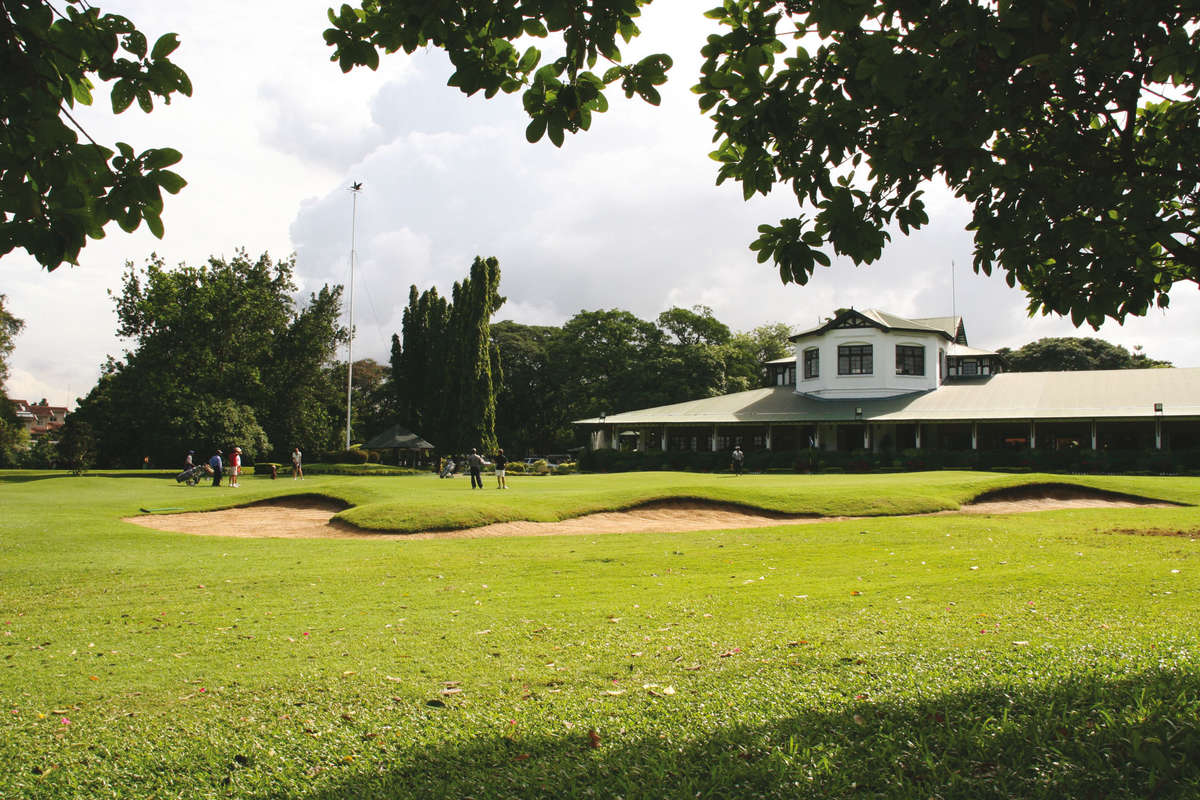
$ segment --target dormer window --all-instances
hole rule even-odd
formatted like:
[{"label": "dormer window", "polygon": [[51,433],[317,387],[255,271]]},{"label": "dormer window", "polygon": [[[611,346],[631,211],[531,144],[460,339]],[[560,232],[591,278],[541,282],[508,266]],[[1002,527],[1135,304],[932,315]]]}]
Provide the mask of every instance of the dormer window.
[{"label": "dormer window", "polygon": [[896,375],[904,375],[923,376],[925,373],[924,348],[920,346],[896,345]]},{"label": "dormer window", "polygon": [[809,348],[804,351],[804,378],[809,379],[818,378],[820,373],[819,366],[819,348]]},{"label": "dormer window", "polygon": [[838,345],[838,375],[868,375],[873,374],[873,350],[872,345]]}]

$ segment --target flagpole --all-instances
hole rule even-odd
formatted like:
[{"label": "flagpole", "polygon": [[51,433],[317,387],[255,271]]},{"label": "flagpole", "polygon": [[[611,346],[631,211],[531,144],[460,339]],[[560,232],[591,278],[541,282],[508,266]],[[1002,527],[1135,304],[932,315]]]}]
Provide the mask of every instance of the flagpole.
[{"label": "flagpole", "polygon": [[358,195],[362,188],[362,182],[354,182],[350,188],[352,195],[352,221],[350,263],[349,296],[349,327],[347,353],[347,387],[345,448],[349,451],[351,444],[353,348],[354,328],[354,273],[356,257],[356,216]]}]

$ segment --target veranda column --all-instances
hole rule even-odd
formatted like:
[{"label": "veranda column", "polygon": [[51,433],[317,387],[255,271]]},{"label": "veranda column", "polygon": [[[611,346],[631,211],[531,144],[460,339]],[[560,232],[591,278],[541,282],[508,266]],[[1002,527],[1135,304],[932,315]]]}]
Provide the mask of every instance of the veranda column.
[{"label": "veranda column", "polygon": [[668,449],[668,429],[666,425],[662,426],[661,445],[661,450],[665,453]]},{"label": "veranda column", "polygon": [[1098,424],[1096,420],[1091,420],[1090,427],[1091,449],[1094,451],[1098,449]]},{"label": "veranda column", "polygon": [[1162,431],[1161,418],[1156,417],[1154,430],[1155,432],[1155,450],[1162,450]]},{"label": "veranda column", "polygon": [[715,453],[717,450],[718,426],[714,423],[713,430],[711,440],[711,446],[710,450]]},{"label": "veranda column", "polygon": [[765,446],[767,450],[772,450],[772,426],[769,422],[766,427]]},{"label": "veranda column", "polygon": [[914,439],[915,449],[922,449],[922,427],[920,423],[915,423],[915,434]]},{"label": "veranda column", "polygon": [[1029,449],[1036,449],[1036,422],[1032,420],[1029,423]]},{"label": "veranda column", "polygon": [[868,424],[863,426],[863,451],[871,451],[871,426]]},{"label": "veranda column", "polygon": [[978,422],[971,422],[971,450],[978,450]]}]

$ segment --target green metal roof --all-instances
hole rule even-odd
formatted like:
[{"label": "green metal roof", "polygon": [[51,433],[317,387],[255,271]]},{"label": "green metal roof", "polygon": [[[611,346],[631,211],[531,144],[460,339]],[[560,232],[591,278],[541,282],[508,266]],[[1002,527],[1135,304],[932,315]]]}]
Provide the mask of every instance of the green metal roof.
[{"label": "green metal roof", "polygon": [[[909,319],[877,309],[850,309],[845,312],[827,321],[821,325],[792,335],[788,338],[794,342],[807,337],[839,327],[841,321],[853,315],[861,316],[884,330],[900,330],[930,332],[935,332],[951,340],[956,340],[962,317],[939,317],[915,319]],[[961,344],[965,344],[965,333]]]},{"label": "green metal roof", "polygon": [[[821,399],[795,393],[791,387],[773,387],[610,415],[603,423],[625,426],[796,423],[854,421],[859,407],[864,421],[885,422],[931,422],[1051,419],[1153,419],[1155,403],[1163,404],[1163,418],[1200,418],[1200,368],[1169,368],[1161,369],[1022,373],[1003,373],[988,377],[951,379],[935,390],[889,398]],[[599,418],[575,420],[575,424],[592,425],[602,424]]]}]

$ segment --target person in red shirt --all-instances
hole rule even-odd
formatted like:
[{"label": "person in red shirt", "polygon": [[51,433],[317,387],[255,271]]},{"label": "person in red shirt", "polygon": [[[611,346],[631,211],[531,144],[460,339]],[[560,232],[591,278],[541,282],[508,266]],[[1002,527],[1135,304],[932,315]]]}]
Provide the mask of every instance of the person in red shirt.
[{"label": "person in red shirt", "polygon": [[231,455],[230,462],[230,480],[228,485],[232,487],[239,487],[238,479],[240,473],[241,459],[241,455],[242,451],[240,447],[235,447]]}]

